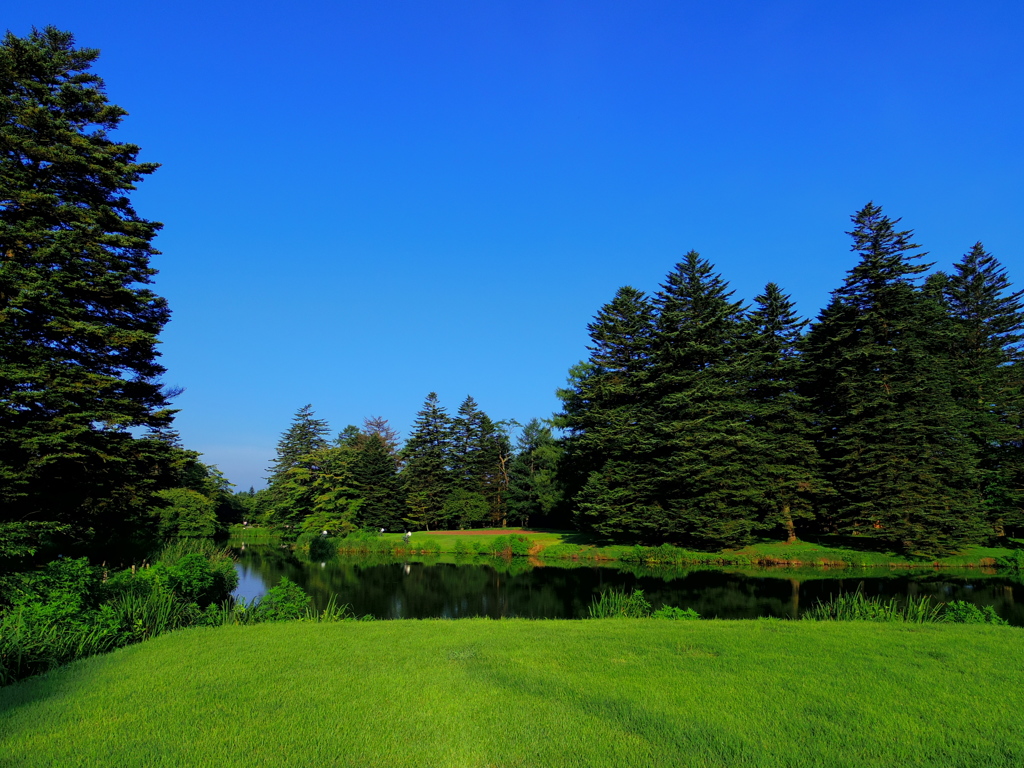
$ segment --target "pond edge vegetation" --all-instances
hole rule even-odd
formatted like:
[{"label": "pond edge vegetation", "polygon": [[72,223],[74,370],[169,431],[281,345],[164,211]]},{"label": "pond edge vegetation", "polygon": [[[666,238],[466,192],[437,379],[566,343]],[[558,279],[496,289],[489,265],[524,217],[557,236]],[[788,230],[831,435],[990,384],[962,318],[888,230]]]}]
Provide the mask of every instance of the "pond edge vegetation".
[{"label": "pond edge vegetation", "polygon": [[[810,544],[798,541],[792,543],[766,542],[734,551],[700,552],[665,544],[657,546],[581,544],[563,541],[559,535],[545,535],[552,543],[542,542],[524,532],[482,536],[478,533],[462,535],[458,532],[417,533],[414,538],[381,535],[375,532],[355,531],[344,536],[333,537],[304,532],[296,539],[295,548],[309,552],[311,557],[324,557],[336,554],[370,554],[400,557],[414,555],[488,556],[501,558],[526,557],[541,563],[550,560],[587,561],[616,561],[656,566],[684,566],[688,565],[770,567],[861,568],[887,567],[892,569],[949,568],[1007,569],[1024,573],[1024,549],[974,547],[946,557],[913,559],[893,553],[863,551]],[[273,540],[273,535],[265,530],[232,526],[231,535],[256,542]],[[1009,540],[1010,544],[1021,546],[1017,540]]]}]

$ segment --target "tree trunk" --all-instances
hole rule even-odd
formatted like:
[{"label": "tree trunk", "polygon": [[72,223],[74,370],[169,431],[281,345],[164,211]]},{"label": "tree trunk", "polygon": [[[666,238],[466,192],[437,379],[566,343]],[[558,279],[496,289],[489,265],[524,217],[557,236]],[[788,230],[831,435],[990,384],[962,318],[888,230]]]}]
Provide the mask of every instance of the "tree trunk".
[{"label": "tree trunk", "polygon": [[787,544],[793,544],[798,540],[795,532],[795,528],[791,513],[791,507],[789,503],[784,503],[782,509],[782,514],[783,520],[787,533]]}]

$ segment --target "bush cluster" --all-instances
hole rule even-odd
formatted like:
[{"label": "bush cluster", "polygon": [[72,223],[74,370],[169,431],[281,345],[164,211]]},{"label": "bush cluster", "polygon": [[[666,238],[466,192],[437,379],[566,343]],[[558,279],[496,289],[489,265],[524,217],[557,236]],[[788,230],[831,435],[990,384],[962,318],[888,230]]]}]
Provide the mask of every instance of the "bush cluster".
[{"label": "bush cluster", "polygon": [[0,616],[0,685],[42,672],[82,657],[128,645],[177,628],[211,623],[217,603],[228,599],[238,580],[231,557],[206,541],[187,541],[166,547],[151,565],[110,574],[84,559],[60,558],[38,571],[18,574],[7,583],[9,604]]}]

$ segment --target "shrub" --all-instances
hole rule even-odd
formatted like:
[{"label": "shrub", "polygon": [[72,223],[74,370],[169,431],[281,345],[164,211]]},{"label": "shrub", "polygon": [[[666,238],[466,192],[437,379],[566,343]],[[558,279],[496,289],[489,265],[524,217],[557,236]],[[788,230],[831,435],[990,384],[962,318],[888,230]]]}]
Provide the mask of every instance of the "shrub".
[{"label": "shrub", "polygon": [[308,542],[308,548],[310,557],[318,560],[326,560],[338,553],[338,546],[337,539],[321,535],[317,535]]},{"label": "shrub", "polygon": [[1004,567],[1015,571],[1019,573],[1024,573],[1024,549],[1015,549],[1010,556],[997,559],[997,563],[1000,567]]},{"label": "shrub", "polygon": [[579,545],[567,543],[559,543],[543,549],[540,553],[541,557],[549,559],[577,559],[581,552],[581,548]]},{"label": "shrub", "polygon": [[311,597],[299,586],[283,575],[278,585],[268,590],[266,594],[251,609],[254,621],[280,621],[304,618],[312,602]]},{"label": "shrub", "polygon": [[467,554],[469,552],[469,548],[466,542],[462,539],[458,539],[455,544],[453,550],[455,555],[459,555],[459,556]]},{"label": "shrub", "polygon": [[940,621],[948,623],[1007,625],[1007,621],[997,615],[992,605],[981,607],[965,601],[955,600],[946,604],[943,608]]},{"label": "shrub", "polygon": [[524,556],[528,556],[531,545],[531,541],[527,536],[520,534],[510,534],[512,535],[500,536],[492,540],[490,547],[492,554],[503,557]]},{"label": "shrub", "polygon": [[700,619],[700,615],[692,608],[682,609],[678,607],[665,605],[651,614],[652,618],[660,619],[683,620],[695,620]]}]

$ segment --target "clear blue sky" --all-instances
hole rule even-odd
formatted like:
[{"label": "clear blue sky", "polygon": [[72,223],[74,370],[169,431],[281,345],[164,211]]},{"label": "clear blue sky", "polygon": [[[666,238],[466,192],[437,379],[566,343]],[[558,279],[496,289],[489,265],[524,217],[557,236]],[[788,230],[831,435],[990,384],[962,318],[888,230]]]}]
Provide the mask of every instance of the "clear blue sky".
[{"label": "clear blue sky", "polygon": [[686,250],[700,250],[746,300],[776,280],[812,318],[853,263],[846,231],[852,213],[872,199],[914,231],[939,268],[947,268],[979,238],[1024,285],[1024,2],[881,2],[683,2],[446,2],[189,1],[155,4],[37,0],[5,6],[2,23],[17,35],[49,23],[76,33],[80,45],[102,49],[98,67],[112,100],[130,111],[118,138],[142,145],[144,159],[164,164],[134,196],[140,215],[163,222],[156,286],[175,313],[162,338],[168,383],[184,386],[177,425],[185,441],[242,487],[260,486],[279,434],[306,402],[337,431],[370,415],[384,416],[404,433],[432,389],[453,412],[468,393],[495,419],[549,417],[569,366],[586,355],[586,323],[626,283],[652,293]]}]

